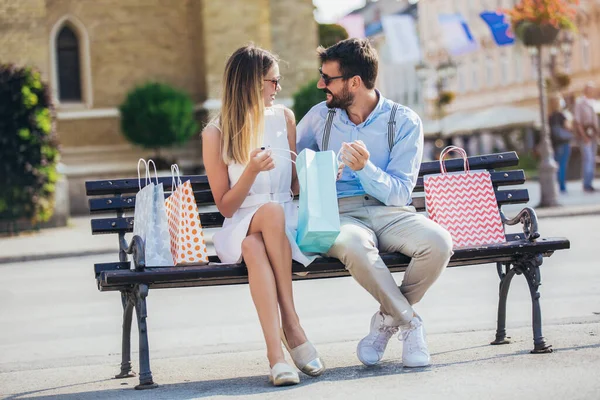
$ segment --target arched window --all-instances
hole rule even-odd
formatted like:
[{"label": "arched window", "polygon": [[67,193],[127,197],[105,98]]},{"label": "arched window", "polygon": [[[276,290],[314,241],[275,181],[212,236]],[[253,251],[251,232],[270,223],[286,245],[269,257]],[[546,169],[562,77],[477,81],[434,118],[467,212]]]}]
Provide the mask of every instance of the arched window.
[{"label": "arched window", "polygon": [[85,25],[76,17],[72,15],[65,15],[55,22],[49,34],[49,54],[50,78],[53,102],[60,109],[93,109],[93,99],[91,65],[90,48],[90,41]]},{"label": "arched window", "polygon": [[82,102],[81,71],[79,41],[74,31],[67,25],[61,28],[56,38],[56,55],[58,74],[58,89],[59,101],[64,102]]}]

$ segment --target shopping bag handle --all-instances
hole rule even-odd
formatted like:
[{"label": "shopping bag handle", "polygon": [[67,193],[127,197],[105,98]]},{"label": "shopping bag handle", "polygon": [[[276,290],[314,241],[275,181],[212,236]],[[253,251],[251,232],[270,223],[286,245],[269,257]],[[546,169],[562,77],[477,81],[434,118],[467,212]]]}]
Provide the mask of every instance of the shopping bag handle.
[{"label": "shopping bag handle", "polygon": [[140,190],[142,189],[141,182],[142,180],[140,172],[140,163],[143,163],[146,168],[144,176],[145,176],[145,186],[151,183],[150,166],[151,163],[154,169],[156,184],[158,184],[158,178],[156,166],[153,160],[149,160],[147,161],[142,158],[141,157],[138,161],[137,169],[138,171],[138,186]]},{"label": "shopping bag handle", "polygon": [[179,168],[177,164],[172,164],[171,167],[172,187],[172,191],[175,191],[176,187],[182,184],[182,182],[180,176],[180,172]]},{"label": "shopping bag handle", "polygon": [[[261,147],[261,149],[268,150],[276,150],[290,152],[288,153],[292,154],[297,157],[298,155],[297,153],[291,150],[283,148],[275,148],[268,146],[264,147]],[[283,156],[277,154],[271,153],[271,157],[272,156],[284,159],[290,161],[294,164],[296,164],[296,162],[290,158]]]},{"label": "shopping bag handle", "polygon": [[463,159],[464,171],[469,174],[470,169],[467,155],[465,150],[459,147],[455,146],[449,146],[444,149],[440,155],[440,160],[439,158],[440,165],[440,169],[442,174],[446,174],[447,172],[444,160],[447,155],[452,152],[458,152]]},{"label": "shopping bag handle", "polygon": [[143,163],[145,167],[145,172],[146,182],[146,186],[148,183],[147,179],[148,169],[148,165],[146,161],[142,158],[141,157],[138,161],[137,169],[138,173],[138,186],[140,191],[142,189],[141,184],[141,180],[142,180],[140,172],[140,163]]}]

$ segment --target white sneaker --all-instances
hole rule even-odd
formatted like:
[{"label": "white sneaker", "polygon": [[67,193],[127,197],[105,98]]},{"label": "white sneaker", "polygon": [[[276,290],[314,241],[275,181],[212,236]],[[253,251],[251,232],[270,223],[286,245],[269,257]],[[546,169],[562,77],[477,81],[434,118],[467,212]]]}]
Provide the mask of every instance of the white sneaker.
[{"label": "white sneaker", "polygon": [[410,326],[402,330],[399,336],[399,340],[403,341],[403,349],[402,360],[404,367],[414,368],[415,367],[424,367],[430,365],[430,356],[425,339],[425,332],[422,320],[420,317],[416,316],[410,321]]},{"label": "white sneaker", "polygon": [[358,343],[357,350],[357,355],[359,359],[364,365],[371,366],[377,364],[382,358],[389,340],[392,336],[398,332],[399,328],[398,326],[391,325],[391,321],[392,317],[384,314],[379,311],[371,318],[370,333]]}]

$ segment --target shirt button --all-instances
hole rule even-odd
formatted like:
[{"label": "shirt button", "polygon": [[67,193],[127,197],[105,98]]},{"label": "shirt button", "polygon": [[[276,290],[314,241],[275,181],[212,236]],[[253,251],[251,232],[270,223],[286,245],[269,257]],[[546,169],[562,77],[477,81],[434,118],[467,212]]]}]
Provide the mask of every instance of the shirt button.
[{"label": "shirt button", "polygon": [[370,199],[369,196],[364,196],[364,197],[365,200],[369,200]]}]

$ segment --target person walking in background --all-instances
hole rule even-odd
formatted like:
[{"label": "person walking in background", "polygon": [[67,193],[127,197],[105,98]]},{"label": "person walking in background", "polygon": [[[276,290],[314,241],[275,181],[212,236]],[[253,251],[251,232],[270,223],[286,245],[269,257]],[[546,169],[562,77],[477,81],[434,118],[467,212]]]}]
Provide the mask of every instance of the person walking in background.
[{"label": "person walking in background", "polygon": [[561,193],[566,193],[566,179],[567,171],[571,150],[570,140],[574,137],[571,131],[571,122],[567,117],[565,110],[565,103],[563,98],[558,94],[550,98],[549,107],[549,124],[551,132],[552,143],[554,148],[555,158],[559,166],[557,176]]},{"label": "person walking in background", "polygon": [[582,164],[583,186],[585,192],[595,192],[595,188],[592,185],[595,171],[597,150],[597,143],[600,129],[598,118],[594,109],[595,86],[593,82],[588,82],[584,88],[583,95],[577,101],[574,108],[575,131],[577,135],[582,157]]}]

